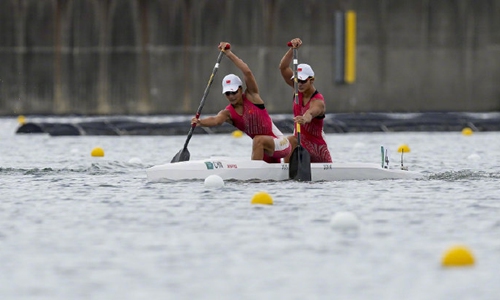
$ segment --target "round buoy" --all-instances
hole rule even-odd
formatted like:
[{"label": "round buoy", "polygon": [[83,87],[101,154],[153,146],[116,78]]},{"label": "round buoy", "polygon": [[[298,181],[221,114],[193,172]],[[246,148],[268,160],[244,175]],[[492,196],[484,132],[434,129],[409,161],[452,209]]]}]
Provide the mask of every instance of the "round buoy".
[{"label": "round buoy", "polygon": [[100,147],[96,147],[94,148],[93,148],[91,152],[91,156],[96,157],[103,157],[104,155],[104,150]]},{"label": "round buoy", "polygon": [[360,223],[356,215],[350,212],[337,212],[332,216],[331,220],[331,224],[332,228],[336,229],[345,230],[355,230],[359,228],[360,227]]},{"label": "round buoy", "polygon": [[398,152],[400,153],[404,151],[404,153],[409,153],[411,151],[409,146],[407,144],[403,144],[398,147]]},{"label": "round buoy", "polygon": [[365,149],[366,147],[364,143],[360,142],[356,142],[353,147],[354,148],[361,149]]},{"label": "round buoy", "polygon": [[254,204],[269,205],[273,205],[273,200],[271,196],[268,193],[264,192],[260,191],[262,192],[257,192],[252,198],[251,203]]},{"label": "round buoy", "polygon": [[481,156],[475,153],[472,154],[467,157],[468,160],[474,160],[474,161],[482,159],[481,158]]},{"label": "round buoy", "polygon": [[232,132],[232,137],[237,138],[239,138],[243,136],[243,132],[239,130],[236,130]]},{"label": "round buoy", "polygon": [[462,134],[466,136],[469,136],[473,134],[473,130],[470,128],[467,127],[462,129]]},{"label": "round buoy", "polygon": [[204,185],[207,187],[214,188],[218,188],[224,186],[224,182],[222,178],[220,176],[216,175],[209,175],[206,179],[205,177]]},{"label": "round buoy", "polygon": [[20,114],[17,118],[18,123],[22,125],[25,124],[26,121],[25,116],[21,115]]},{"label": "round buoy", "polygon": [[475,260],[471,252],[467,247],[463,246],[454,246],[447,250],[444,254],[442,260],[442,265],[445,267],[450,267],[469,266],[473,265]]},{"label": "round buoy", "polygon": [[140,158],[135,157],[131,158],[128,162],[131,164],[142,164],[142,162]]}]

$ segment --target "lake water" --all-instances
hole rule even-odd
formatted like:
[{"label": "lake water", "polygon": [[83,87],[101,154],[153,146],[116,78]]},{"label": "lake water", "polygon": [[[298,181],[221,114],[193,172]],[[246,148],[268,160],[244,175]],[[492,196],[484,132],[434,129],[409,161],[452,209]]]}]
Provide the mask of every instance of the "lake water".
[{"label": "lake water", "polygon": [[[388,148],[392,166],[400,164],[399,146],[406,143],[412,151],[404,156],[404,165],[425,175],[422,180],[355,181],[309,183],[289,182],[226,182],[222,189],[207,188],[202,181],[161,183],[147,181],[145,168],[167,162],[182,148],[186,136],[101,136],[51,137],[44,135],[14,135],[17,125],[15,118],[2,118],[0,126],[0,299],[399,299],[498,299],[500,292],[500,201],[499,189],[500,169],[500,132],[484,132],[466,136],[458,132],[380,133],[334,134],[326,136],[335,162],[380,162],[380,145]],[[250,139],[245,137],[237,139],[227,135],[195,135],[189,145],[192,160],[213,155],[250,157]],[[441,268],[443,252],[456,244],[468,246],[476,259],[475,266],[462,268]],[[337,212],[352,212],[359,220],[359,230],[344,231],[333,228],[330,221]],[[275,199],[272,206],[251,205],[251,198],[257,191],[265,191]],[[89,156],[94,146],[105,149],[105,157],[97,158]]]}]

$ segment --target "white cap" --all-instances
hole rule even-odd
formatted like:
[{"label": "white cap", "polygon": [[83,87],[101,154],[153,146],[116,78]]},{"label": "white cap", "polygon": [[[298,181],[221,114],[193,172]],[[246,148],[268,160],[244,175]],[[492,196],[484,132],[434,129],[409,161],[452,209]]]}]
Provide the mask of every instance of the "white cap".
[{"label": "white cap", "polygon": [[242,82],[240,78],[237,76],[233,74],[229,74],[224,77],[222,81],[222,93],[229,92],[227,91],[233,92],[237,91],[240,86],[242,86]]},{"label": "white cap", "polygon": [[[314,72],[310,65],[306,64],[299,64],[297,67],[297,71],[298,79],[301,80],[305,80],[310,77],[314,77]],[[292,75],[292,79],[294,78]]]}]

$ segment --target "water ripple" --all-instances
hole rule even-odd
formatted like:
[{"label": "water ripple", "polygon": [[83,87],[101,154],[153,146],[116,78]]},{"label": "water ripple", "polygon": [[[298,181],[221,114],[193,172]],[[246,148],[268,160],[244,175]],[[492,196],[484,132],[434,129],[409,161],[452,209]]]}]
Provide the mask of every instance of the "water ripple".
[{"label": "water ripple", "polygon": [[486,178],[499,179],[500,177],[500,173],[489,173],[484,171],[462,170],[456,170],[454,171],[448,171],[440,173],[436,173],[428,176],[429,180],[444,180],[448,181],[467,180],[481,180]]},{"label": "water ripple", "polygon": [[[332,299],[496,299],[500,293],[497,274],[500,263],[500,199],[498,188],[500,152],[483,150],[500,148],[499,133],[479,133],[466,137],[456,133],[363,133],[326,136],[336,161],[379,162],[381,141],[392,156],[399,158],[396,148],[403,142],[411,145],[412,152],[405,155],[405,164],[429,177],[424,179],[407,180],[323,182],[307,184],[292,182],[246,181],[227,181],[221,189],[207,189],[202,180],[178,182],[148,182],[144,169],[171,158],[185,142],[185,137],[70,137],[0,136],[0,262],[1,270],[0,299]],[[209,154],[251,156],[251,139],[236,139],[229,136],[195,135],[189,145],[192,158],[202,158]],[[444,271],[439,262],[444,250],[457,243],[465,244],[473,250],[478,262],[474,268]],[[354,213],[360,220],[360,229],[350,233],[332,229],[331,217],[341,211]],[[251,205],[252,196],[258,191],[265,191],[273,197],[274,206]],[[91,158],[86,150],[70,152],[71,149],[90,149],[99,144],[106,150],[106,158]],[[127,163],[131,157],[139,157],[143,164]],[[479,159],[467,160],[471,153],[481,154]],[[365,147],[352,147],[361,141]]]},{"label": "water ripple", "polygon": [[54,167],[34,168],[20,168],[6,167],[4,168],[0,167],[0,175],[33,175],[37,176],[50,175],[55,175],[67,173],[87,173],[91,175],[108,174],[128,174],[132,170],[144,170],[145,168],[136,164],[130,164],[117,161],[107,161],[109,162],[94,163],[90,163],[90,165],[69,166],[58,168]]}]

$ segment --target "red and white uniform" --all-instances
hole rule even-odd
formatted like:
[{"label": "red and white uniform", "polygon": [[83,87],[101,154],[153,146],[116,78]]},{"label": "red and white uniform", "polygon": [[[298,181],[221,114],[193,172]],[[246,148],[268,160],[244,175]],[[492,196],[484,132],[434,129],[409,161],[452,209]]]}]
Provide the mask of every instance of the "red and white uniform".
[{"label": "red and white uniform", "polygon": [[264,153],[264,161],[271,163],[279,163],[281,158],[283,158],[291,152],[291,146],[288,140],[272,121],[268,113],[263,104],[261,105],[257,105],[248,100],[243,93],[243,113],[240,115],[230,103],[225,109],[229,111],[234,126],[246,134],[253,139],[256,135],[263,135],[272,136],[274,139],[275,149],[274,153],[270,156],[266,153]]},{"label": "red and white uniform", "polygon": [[[313,118],[311,122],[306,124],[301,124],[301,144],[309,153],[311,158],[311,162],[332,162],[331,156],[325,139],[324,130],[323,132],[324,115]],[[299,104],[293,102],[293,108],[294,116],[302,116],[309,108],[312,101],[324,101],[324,96],[317,91],[315,91],[310,100],[304,107],[303,102],[303,92],[298,92]],[[293,134],[297,136],[296,129]]]}]

